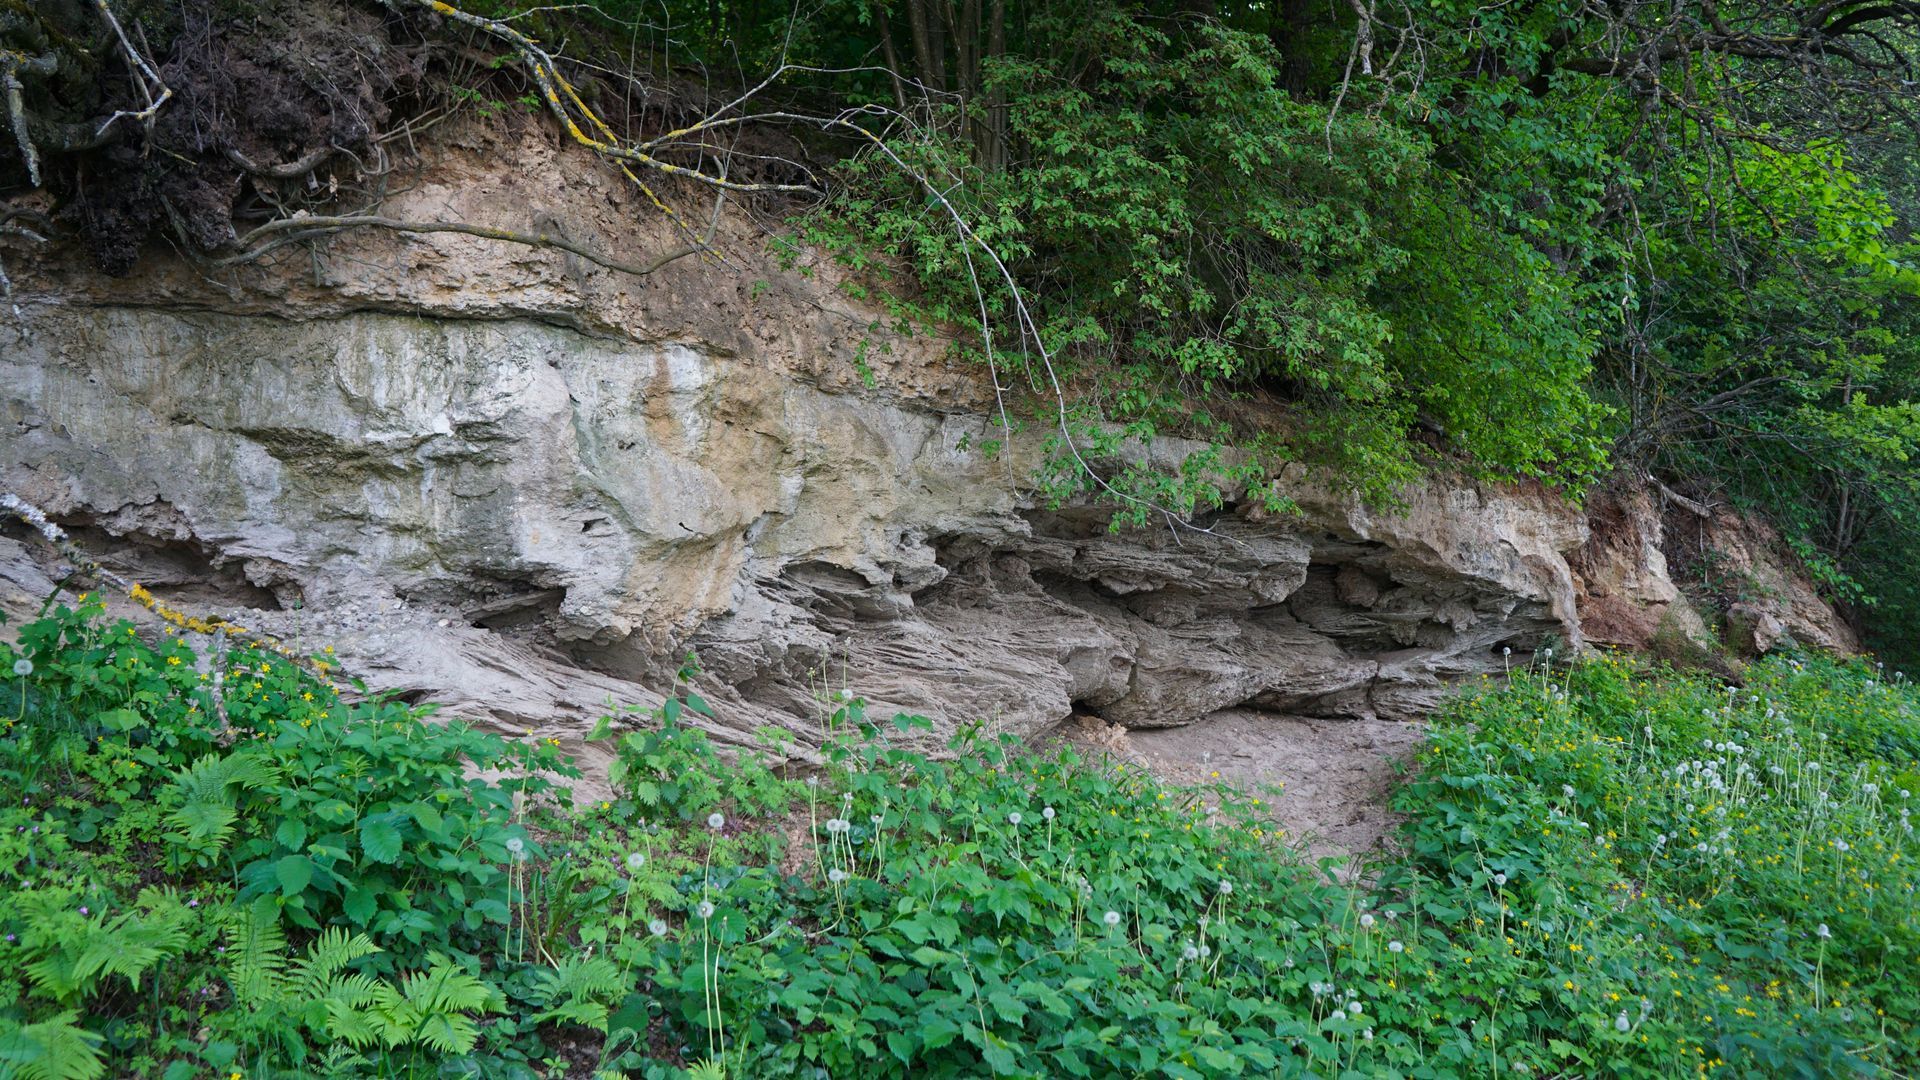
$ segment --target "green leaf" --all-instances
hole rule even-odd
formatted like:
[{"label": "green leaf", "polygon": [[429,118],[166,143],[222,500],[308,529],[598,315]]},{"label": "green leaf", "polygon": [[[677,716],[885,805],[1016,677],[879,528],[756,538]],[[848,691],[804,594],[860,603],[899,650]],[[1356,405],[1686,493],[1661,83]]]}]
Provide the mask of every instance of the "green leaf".
[{"label": "green leaf", "polygon": [[921,1041],[928,1050],[937,1050],[951,1043],[961,1033],[961,1028],[952,1021],[943,1016],[926,1017],[923,1013],[919,1031]]},{"label": "green leaf", "polygon": [[348,887],[343,904],[343,909],[355,927],[366,927],[377,910],[377,896],[374,890],[355,885]]},{"label": "green leaf", "polygon": [[606,1029],[610,1036],[614,1036],[623,1031],[644,1032],[649,1024],[649,1006],[652,999],[639,993],[630,993],[624,1000],[619,1008],[609,1016]]},{"label": "green leaf", "polygon": [[370,859],[378,862],[391,864],[397,861],[402,849],[402,836],[398,829],[385,818],[370,818],[362,821],[359,832],[361,847]]},{"label": "green leaf", "polygon": [[433,807],[425,803],[417,802],[406,805],[406,810],[420,828],[430,834],[440,834],[444,827],[444,822],[441,814]]},{"label": "green leaf", "polygon": [[891,1031],[886,1036],[886,1043],[890,1052],[903,1063],[911,1064],[917,1041],[912,1034],[901,1031]]},{"label": "green leaf", "polygon": [[308,833],[306,825],[297,818],[287,818],[282,821],[275,831],[275,840],[282,846],[297,852],[304,847]]},{"label": "green leaf", "polygon": [[304,855],[288,855],[278,860],[275,866],[275,877],[280,885],[283,896],[293,896],[304,891],[310,883],[313,875],[313,867],[310,859]]}]

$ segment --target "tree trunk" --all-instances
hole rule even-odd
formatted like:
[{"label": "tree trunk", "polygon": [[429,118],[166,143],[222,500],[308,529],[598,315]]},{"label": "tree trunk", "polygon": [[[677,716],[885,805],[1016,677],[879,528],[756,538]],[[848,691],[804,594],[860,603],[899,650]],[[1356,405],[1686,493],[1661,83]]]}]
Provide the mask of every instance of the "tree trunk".
[{"label": "tree trunk", "polygon": [[918,70],[917,77],[925,85],[934,90],[943,92],[948,89],[945,66],[944,17],[938,0],[907,0],[911,33]]},{"label": "tree trunk", "polygon": [[1310,65],[1307,36],[1310,23],[1310,11],[1309,0],[1279,0],[1279,21],[1272,35],[1283,57],[1282,84],[1287,93],[1296,99],[1305,99],[1309,88]]},{"label": "tree trunk", "polygon": [[[1008,152],[1008,108],[1004,88],[996,87],[988,91],[984,115],[986,121],[981,155],[983,168],[993,174],[1006,168]],[[993,0],[989,21],[986,59],[988,63],[1004,58],[1006,49],[1005,34],[1005,0]]]},{"label": "tree trunk", "polygon": [[883,54],[883,59],[888,71],[893,89],[896,106],[903,113],[908,109],[908,103],[901,73],[901,68],[890,26],[885,0],[876,0],[873,8]]}]

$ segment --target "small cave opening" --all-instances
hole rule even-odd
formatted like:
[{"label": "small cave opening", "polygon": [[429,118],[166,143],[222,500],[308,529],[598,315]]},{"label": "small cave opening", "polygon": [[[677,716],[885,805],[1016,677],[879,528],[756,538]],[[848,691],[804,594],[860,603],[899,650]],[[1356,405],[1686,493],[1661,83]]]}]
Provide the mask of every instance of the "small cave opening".
[{"label": "small cave opening", "polygon": [[567,592],[560,587],[536,588],[496,595],[469,604],[462,610],[466,620],[474,627],[499,631],[543,626],[558,612]]},{"label": "small cave opening", "polygon": [[277,612],[299,607],[303,601],[302,589],[290,574],[262,573],[262,564],[226,554],[197,540],[157,536],[140,532],[112,532],[86,521],[62,521],[62,525],[77,546],[94,554],[100,564],[147,588],[166,605],[196,614],[238,608]]}]

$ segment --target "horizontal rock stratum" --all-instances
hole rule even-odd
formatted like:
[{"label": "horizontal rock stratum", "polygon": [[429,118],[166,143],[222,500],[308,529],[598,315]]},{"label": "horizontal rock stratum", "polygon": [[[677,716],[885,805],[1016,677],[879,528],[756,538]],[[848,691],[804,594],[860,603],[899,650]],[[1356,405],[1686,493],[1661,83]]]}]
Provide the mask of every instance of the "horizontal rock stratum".
[{"label": "horizontal rock stratum", "polygon": [[[1606,640],[1642,645],[1680,597],[1659,554],[1658,513],[1641,507],[1639,528],[1594,535],[1585,514],[1550,493],[1435,480],[1409,490],[1399,511],[1373,512],[1296,474],[1275,479],[1301,510],[1283,517],[1234,506],[1194,524],[1110,532],[1105,511],[1079,505],[1048,511],[1021,493],[1031,446],[989,456],[991,393],[983,375],[946,358],[940,342],[889,331],[881,313],[850,300],[830,266],[780,266],[744,218],[728,219],[725,263],[685,260],[640,281],[557,255],[456,236],[346,235],[299,262],[215,281],[157,255],[134,280],[105,281],[56,256],[19,274],[23,323],[0,328],[0,482],[50,510],[96,552],[180,606],[232,612],[309,646],[328,642],[371,685],[448,703],[451,712],[573,745],[609,704],[655,703],[691,651],[730,742],[772,725],[817,743],[826,700],[844,689],[892,710],[1034,734],[1079,711],[1132,727],[1176,725],[1234,706],[1325,716],[1409,717],[1428,709],[1451,681],[1503,668],[1546,644],[1581,647],[1583,606],[1606,613]],[[501,206],[634,256],[671,238],[589,161],[572,162],[564,188],[539,185],[540,162],[499,170],[496,156],[452,141],[395,209],[396,216],[499,216]],[[0,541],[6,606],[37,605],[51,587],[44,558],[22,533]],[[1780,623],[1833,648],[1849,644],[1830,612]]]}]

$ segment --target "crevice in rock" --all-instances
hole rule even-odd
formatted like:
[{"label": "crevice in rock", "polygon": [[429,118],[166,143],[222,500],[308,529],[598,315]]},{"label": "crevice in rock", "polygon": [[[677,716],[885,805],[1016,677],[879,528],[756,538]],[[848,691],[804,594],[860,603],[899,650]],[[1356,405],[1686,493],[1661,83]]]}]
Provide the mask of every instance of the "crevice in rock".
[{"label": "crevice in rock", "polygon": [[[250,609],[276,612],[300,607],[303,598],[300,585],[286,568],[264,559],[251,560],[226,554],[182,529],[164,535],[139,529],[116,528],[99,517],[76,515],[57,519],[80,548],[94,553],[101,564],[145,586],[166,606],[194,613]],[[178,517],[171,508],[157,505],[139,508],[145,517],[166,518]]]},{"label": "crevice in rock", "polygon": [[551,587],[509,593],[466,606],[461,613],[470,625],[491,630],[504,630],[543,625],[557,613],[566,594],[565,588]]}]

